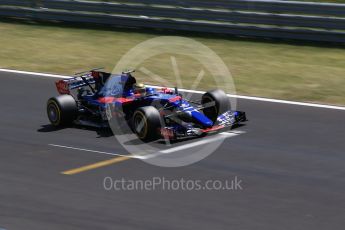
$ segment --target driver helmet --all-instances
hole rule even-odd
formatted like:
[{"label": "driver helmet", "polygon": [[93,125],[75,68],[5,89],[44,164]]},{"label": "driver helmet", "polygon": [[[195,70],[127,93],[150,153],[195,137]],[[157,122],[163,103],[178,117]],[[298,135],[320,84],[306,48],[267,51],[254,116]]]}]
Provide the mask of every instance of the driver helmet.
[{"label": "driver helmet", "polygon": [[146,92],[146,88],[144,84],[142,83],[136,83],[134,86],[134,90],[136,94],[145,94]]}]

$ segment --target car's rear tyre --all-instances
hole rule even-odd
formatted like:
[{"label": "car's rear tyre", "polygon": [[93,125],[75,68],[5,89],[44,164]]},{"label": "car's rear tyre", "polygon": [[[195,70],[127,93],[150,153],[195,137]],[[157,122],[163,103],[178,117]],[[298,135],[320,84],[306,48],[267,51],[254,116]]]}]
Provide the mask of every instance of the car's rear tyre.
[{"label": "car's rear tyre", "polygon": [[144,107],[138,108],[134,113],[132,119],[132,123],[134,131],[141,140],[146,141],[151,141],[155,140],[159,138],[159,131],[161,127],[161,117],[158,110],[155,107],[151,106],[146,106]]},{"label": "car's rear tyre", "polygon": [[216,121],[219,115],[229,110],[230,108],[230,103],[228,98],[224,91],[219,89],[215,89],[207,92],[202,96],[202,106],[206,106],[203,110],[203,112],[208,118],[214,122]]},{"label": "car's rear tyre", "polygon": [[60,127],[70,125],[77,117],[77,104],[74,98],[70,95],[61,95],[59,96],[50,98],[47,103],[47,112],[48,118],[53,126]]}]

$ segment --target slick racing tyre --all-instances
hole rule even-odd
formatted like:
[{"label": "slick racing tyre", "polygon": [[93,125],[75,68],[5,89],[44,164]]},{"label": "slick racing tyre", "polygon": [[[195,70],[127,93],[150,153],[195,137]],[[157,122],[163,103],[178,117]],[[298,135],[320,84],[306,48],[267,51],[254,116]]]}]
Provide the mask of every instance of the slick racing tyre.
[{"label": "slick racing tyre", "polygon": [[64,126],[69,125],[77,118],[77,104],[74,98],[70,95],[61,95],[59,96],[50,98],[47,103],[47,114],[50,121],[53,126],[60,127]]},{"label": "slick racing tyre", "polygon": [[224,91],[219,89],[215,89],[207,92],[202,96],[202,106],[206,108],[203,108],[203,112],[208,118],[214,122],[217,120],[218,116],[227,111],[230,109],[230,103],[228,98]]},{"label": "slick racing tyre", "polygon": [[146,142],[147,141],[151,141],[155,140],[159,138],[159,131],[161,127],[161,118],[159,112],[155,107],[151,106],[147,106],[139,108],[134,112],[132,119],[132,123],[134,131],[141,140]]}]

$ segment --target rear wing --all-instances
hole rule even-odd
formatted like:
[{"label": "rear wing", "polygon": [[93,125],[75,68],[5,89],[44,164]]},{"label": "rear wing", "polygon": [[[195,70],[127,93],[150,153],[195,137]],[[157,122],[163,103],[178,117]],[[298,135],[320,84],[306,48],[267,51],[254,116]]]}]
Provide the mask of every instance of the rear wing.
[{"label": "rear wing", "polygon": [[[99,69],[94,69],[88,72],[78,73],[83,75],[73,77],[66,79],[60,80],[55,82],[57,90],[60,94],[70,94],[70,91],[74,89],[80,88],[85,86],[89,86],[89,87],[93,93],[95,93],[95,89],[99,89],[101,87],[100,86],[104,85],[105,81],[110,77],[111,73],[96,71]],[[93,84],[95,87],[95,88],[94,89]]]},{"label": "rear wing", "polygon": [[60,94],[70,94],[70,91],[74,89],[80,88],[84,86],[90,86],[92,89],[91,85],[94,84],[95,84],[95,80],[91,73],[83,76],[73,77],[72,77],[68,79],[59,80],[55,82],[57,90]]}]

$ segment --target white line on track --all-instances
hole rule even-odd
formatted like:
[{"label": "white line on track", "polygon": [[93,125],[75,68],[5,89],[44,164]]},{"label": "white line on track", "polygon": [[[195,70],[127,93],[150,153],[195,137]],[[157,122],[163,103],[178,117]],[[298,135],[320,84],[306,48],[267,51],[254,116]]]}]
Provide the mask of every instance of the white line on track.
[{"label": "white line on track", "polygon": [[97,153],[108,155],[115,156],[120,156],[124,157],[135,158],[140,159],[141,157],[142,156],[127,155],[119,154],[115,154],[113,153],[100,151],[87,149],[83,148],[72,147],[70,146],[61,145],[51,144],[47,144],[50,146],[62,148],[71,149],[81,151],[83,151]]},{"label": "white line on track", "polygon": [[[337,110],[341,110],[345,111],[345,107],[339,106],[321,104],[290,101],[286,100],[274,99],[258,97],[247,96],[237,95],[228,94],[229,97],[237,98],[242,99],[267,102],[285,104],[303,106],[318,108],[330,109]],[[24,71],[5,69],[0,68],[0,72],[16,73],[19,74],[36,76],[47,77],[56,78],[60,78],[64,79],[71,78],[71,76],[60,75],[43,73]],[[204,93],[204,91],[191,90],[183,89],[178,89],[182,92],[189,92],[193,93],[200,94]],[[154,87],[159,87],[157,86],[151,86]]]},{"label": "white line on track", "polygon": [[[228,97],[250,100],[266,102],[294,105],[311,107],[320,108],[332,109],[337,110],[344,110],[345,112],[345,107],[339,106],[330,105],[311,103],[302,102],[283,100],[258,97],[247,96],[239,95],[227,94]],[[184,92],[190,93],[201,94],[205,93],[205,91],[201,91],[184,89],[179,89],[179,91]],[[149,85],[149,87],[157,88],[161,88],[161,86],[155,86]]]},{"label": "white line on track", "polygon": [[108,152],[101,151],[88,149],[69,146],[53,144],[47,144],[50,146],[61,148],[70,149],[89,152],[97,153],[114,156],[118,156],[131,158],[138,159],[147,159],[180,151],[188,149],[202,145],[217,141],[221,141],[227,138],[233,137],[241,134],[246,133],[243,131],[234,131],[230,132],[225,132],[219,133],[215,136],[211,137],[207,137],[204,139],[183,145],[163,150],[156,152],[158,153],[153,153],[145,155],[135,154],[130,154],[126,155],[122,154],[116,154]]},{"label": "white line on track", "polygon": [[188,149],[207,144],[218,141],[222,141],[227,138],[229,138],[245,133],[244,131],[234,131],[230,132],[223,132],[211,137],[205,137],[204,139],[190,143],[175,147],[159,151],[159,152],[151,154],[145,155],[141,155],[143,159],[148,159],[156,157],[163,155],[169,154],[180,151]]},{"label": "white line on track", "polygon": [[71,76],[58,75],[54,74],[42,73],[33,72],[23,71],[15,70],[5,69],[1,69],[0,67],[0,72],[3,72],[14,73],[26,75],[39,76],[43,77],[58,78],[65,78],[63,79],[71,78]]},{"label": "white line on track", "polygon": [[179,151],[184,150],[198,146],[206,144],[213,142],[218,141],[231,137],[239,135],[238,133],[234,133],[222,132],[223,133],[219,133],[219,135],[198,141],[187,144],[180,146],[175,147],[160,151],[160,153],[167,154]]}]

